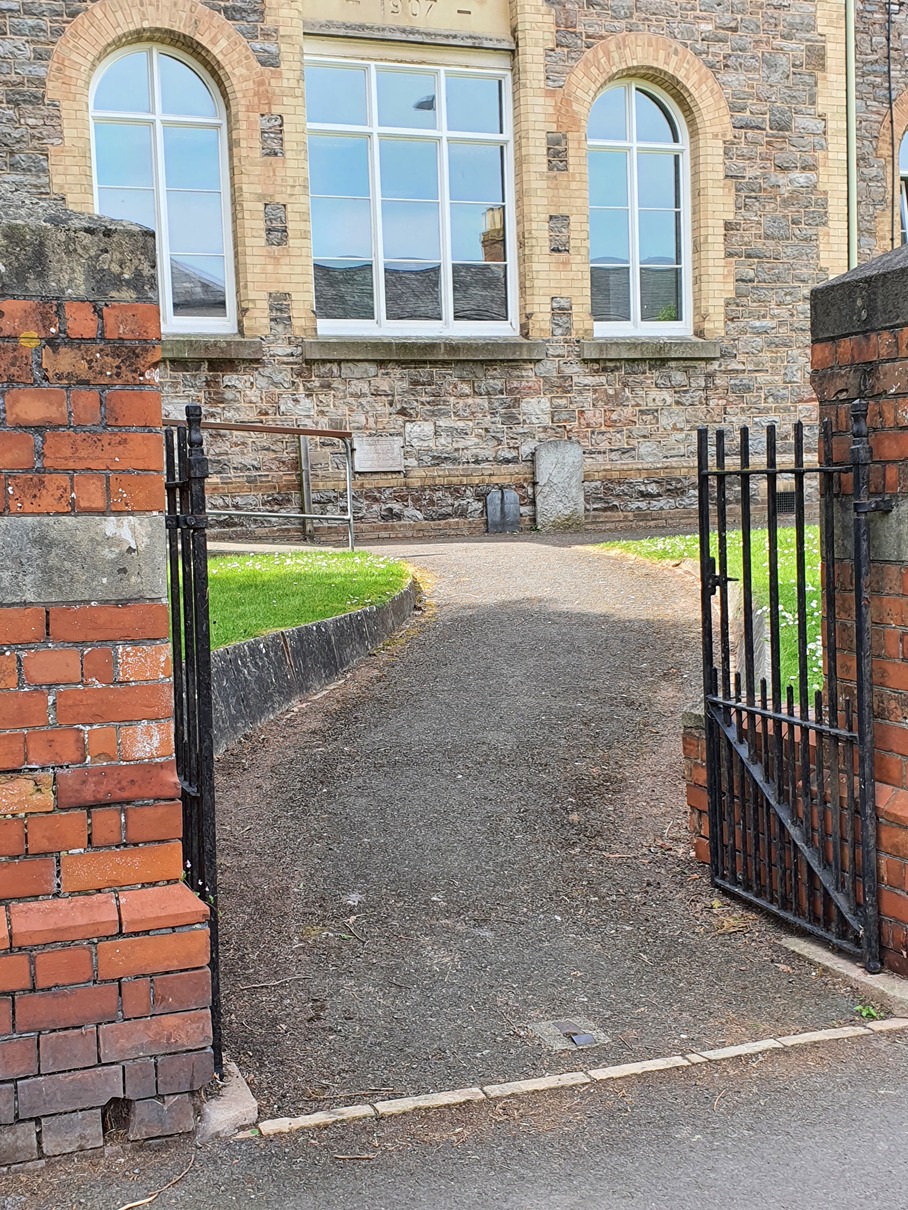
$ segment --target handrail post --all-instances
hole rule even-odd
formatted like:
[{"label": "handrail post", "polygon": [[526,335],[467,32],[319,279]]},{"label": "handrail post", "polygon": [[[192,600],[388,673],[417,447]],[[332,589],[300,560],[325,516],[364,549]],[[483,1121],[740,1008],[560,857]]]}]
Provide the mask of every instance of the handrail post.
[{"label": "handrail post", "polygon": [[344,438],[346,483],[347,518],[348,530],[348,549],[352,552],[355,548],[353,505],[353,448],[351,439]]},{"label": "handrail post", "polygon": [[[300,479],[301,513],[306,514],[312,514],[312,501],[311,474],[308,437],[302,433],[299,437],[300,469]],[[308,517],[304,517],[302,524],[303,540],[308,542],[314,539],[314,528],[311,521]]]}]

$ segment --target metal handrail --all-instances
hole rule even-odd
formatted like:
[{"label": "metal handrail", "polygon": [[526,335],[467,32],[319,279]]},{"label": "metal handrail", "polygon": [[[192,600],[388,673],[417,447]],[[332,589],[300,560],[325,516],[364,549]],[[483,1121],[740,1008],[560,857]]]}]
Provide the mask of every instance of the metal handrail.
[{"label": "metal handrail", "polygon": [[[261,519],[297,519],[304,522],[304,533],[308,537],[310,533],[309,521],[322,521],[347,524],[349,550],[355,550],[353,506],[353,462],[352,431],[250,423],[227,423],[204,421],[201,426],[205,430],[262,433],[298,436],[300,451],[300,493],[304,509],[311,506],[311,486],[309,475],[308,437],[336,439],[343,445],[345,460],[346,513],[285,512],[241,510],[208,509],[208,516],[231,516]],[[177,427],[186,422],[174,419],[164,419],[164,426]]]}]

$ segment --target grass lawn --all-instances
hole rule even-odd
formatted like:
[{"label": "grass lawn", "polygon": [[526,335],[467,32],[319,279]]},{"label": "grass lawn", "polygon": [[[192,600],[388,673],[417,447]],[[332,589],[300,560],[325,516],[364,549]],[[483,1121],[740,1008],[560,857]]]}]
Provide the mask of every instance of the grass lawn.
[{"label": "grass lawn", "polygon": [[[795,531],[793,527],[779,527],[778,534],[781,662],[783,693],[787,684],[798,685],[797,637],[797,596]],[[823,685],[821,627],[822,613],[821,604],[819,530],[817,526],[807,526],[805,537],[808,669],[811,692]],[[686,558],[699,560],[698,536],[693,534],[603,544],[602,549],[624,551],[650,560],[674,562]],[[752,574],[754,599],[764,613],[768,611],[769,585],[767,530],[752,530]],[[742,572],[742,540],[740,531],[730,531],[728,535],[728,559],[729,575],[740,579]]]},{"label": "grass lawn", "polygon": [[209,562],[210,612],[213,649],[282,629],[332,617],[389,600],[405,586],[412,574],[404,564],[367,553],[316,549],[311,551],[242,555],[213,555]]}]

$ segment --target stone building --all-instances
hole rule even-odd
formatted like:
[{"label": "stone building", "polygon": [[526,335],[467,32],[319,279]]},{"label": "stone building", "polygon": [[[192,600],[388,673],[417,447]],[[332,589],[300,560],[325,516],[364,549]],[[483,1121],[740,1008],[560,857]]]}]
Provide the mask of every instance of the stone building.
[{"label": "stone building", "polygon": [[[309,425],[401,439],[404,469],[355,476],[360,532],[460,532],[483,529],[484,495],[492,486],[516,487],[525,525],[533,525],[533,451],[540,440],[573,437],[583,445],[588,521],[681,520],[694,501],[694,434],[698,424],[751,423],[756,447],[766,424],[816,417],[808,376],[808,290],[901,238],[898,152],[908,121],[908,22],[898,6],[871,0],[856,5],[853,73],[848,73],[849,9],[846,0],[163,0],[8,0],[0,6],[0,174],[36,194],[60,194],[70,207],[129,217],[156,229],[166,340],[162,381],[169,410],[201,400],[210,419]],[[291,439],[211,434],[217,495],[231,507],[298,507],[298,449]],[[312,450],[317,499],[330,502],[343,481],[325,442]]]}]

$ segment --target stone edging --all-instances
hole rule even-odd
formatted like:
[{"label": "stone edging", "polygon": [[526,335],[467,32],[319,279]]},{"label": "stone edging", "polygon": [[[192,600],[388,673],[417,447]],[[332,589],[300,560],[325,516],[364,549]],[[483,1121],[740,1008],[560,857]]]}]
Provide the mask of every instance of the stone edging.
[{"label": "stone edging", "polygon": [[419,1110],[455,1106],[473,1102],[488,1102],[504,1097],[645,1075],[650,1072],[684,1068],[809,1044],[816,1044],[908,1029],[908,1017],[894,1017],[862,1025],[847,1026],[788,1035],[691,1053],[502,1083],[456,1089],[432,1094],[400,1098],[338,1108],[297,1117],[270,1119],[234,1137],[243,1139],[284,1134],[343,1122],[390,1117]]},{"label": "stone edging", "polygon": [[302,697],[323,688],[388,639],[409,619],[417,602],[417,587],[412,578],[403,590],[387,602],[295,628],[278,631],[213,651],[212,656],[212,680],[215,752],[219,754],[251,730],[269,721]]}]

